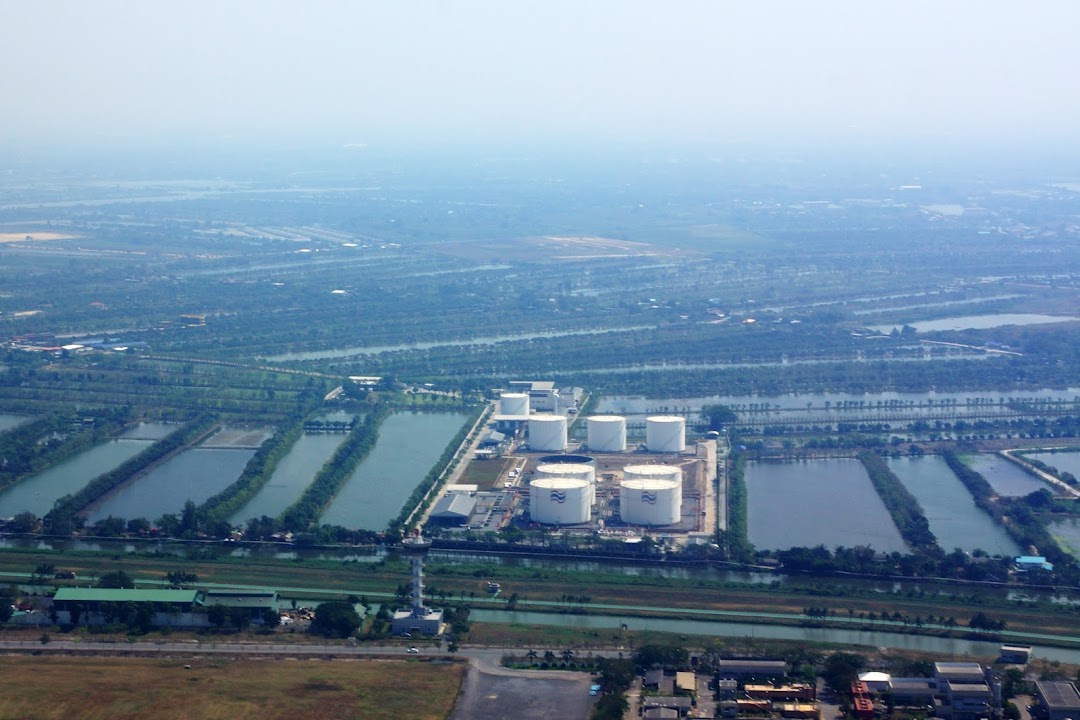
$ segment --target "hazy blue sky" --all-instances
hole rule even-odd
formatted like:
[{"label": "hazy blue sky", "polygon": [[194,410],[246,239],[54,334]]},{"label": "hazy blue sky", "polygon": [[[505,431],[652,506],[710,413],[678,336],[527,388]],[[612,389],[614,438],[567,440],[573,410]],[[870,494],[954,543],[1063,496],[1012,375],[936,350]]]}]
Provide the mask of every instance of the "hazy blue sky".
[{"label": "hazy blue sky", "polygon": [[206,137],[216,140],[302,137],[337,143],[364,143],[395,135],[442,141],[456,137],[581,136],[663,140],[704,138],[739,141],[781,137],[803,143],[851,140],[874,142],[903,137],[1013,142],[1070,141],[1080,122],[1080,94],[1075,90],[1080,62],[1080,1],[954,1],[741,2],[437,1],[324,2],[163,0],[0,0],[0,139],[65,143],[93,139]]}]

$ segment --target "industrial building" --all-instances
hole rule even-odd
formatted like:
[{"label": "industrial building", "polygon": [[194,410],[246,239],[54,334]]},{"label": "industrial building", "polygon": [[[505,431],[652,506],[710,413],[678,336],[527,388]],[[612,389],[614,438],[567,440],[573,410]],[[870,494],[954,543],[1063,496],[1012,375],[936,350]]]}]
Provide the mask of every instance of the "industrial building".
[{"label": "industrial building", "polygon": [[1080,718],[1080,696],[1075,685],[1069,682],[1043,681],[1036,681],[1036,688],[1037,694],[1040,704],[1047,710],[1047,720],[1063,720]]},{"label": "industrial building", "polygon": [[775,678],[787,676],[788,669],[786,661],[782,660],[754,659],[720,659],[717,664],[719,678],[743,679],[756,678]]},{"label": "industrial building", "polygon": [[459,526],[468,522],[477,502],[475,495],[458,492],[448,492],[438,500],[428,516],[428,522],[435,525],[454,526]]},{"label": "industrial building", "polygon": [[560,397],[559,390],[554,387],[554,381],[510,381],[508,385],[516,391],[527,394],[531,409],[554,413],[558,410]]},{"label": "industrial building", "polygon": [[112,617],[112,609],[122,603],[149,604],[153,611],[153,626],[192,627],[207,626],[205,594],[197,590],[157,589],[59,588],[53,599],[53,608],[57,623],[61,625],[103,625],[115,621]]}]

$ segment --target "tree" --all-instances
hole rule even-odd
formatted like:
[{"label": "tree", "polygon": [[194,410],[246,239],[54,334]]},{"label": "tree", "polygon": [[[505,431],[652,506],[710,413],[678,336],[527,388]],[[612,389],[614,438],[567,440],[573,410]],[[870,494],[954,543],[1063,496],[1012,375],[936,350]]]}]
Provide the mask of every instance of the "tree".
[{"label": "tree", "polygon": [[187,536],[194,536],[199,530],[199,519],[196,505],[193,501],[189,500],[185,502],[179,524],[179,534]]},{"label": "tree", "polygon": [[246,608],[240,607],[231,607],[228,612],[228,619],[230,624],[238,631],[245,629],[249,626],[251,619],[250,611]]},{"label": "tree", "polygon": [[708,430],[717,431],[721,430],[725,426],[729,425],[737,421],[738,417],[728,406],[720,404],[704,405],[701,410],[701,417],[706,420],[708,426]]},{"label": "tree", "polygon": [[311,623],[311,632],[328,637],[347,637],[353,633],[360,627],[361,621],[360,617],[352,605],[344,601],[331,601],[320,604],[316,609],[314,618]]},{"label": "tree", "polygon": [[216,604],[209,607],[207,613],[207,618],[211,625],[219,628],[223,627],[228,619],[228,608],[220,604]]},{"label": "tree", "polygon": [[18,533],[30,533],[37,529],[38,525],[38,519],[32,512],[21,512],[14,516],[11,526],[12,531]]},{"label": "tree", "polygon": [[122,570],[105,574],[98,580],[97,587],[102,588],[127,589],[134,588],[135,584],[134,580]]},{"label": "tree", "polygon": [[145,518],[133,518],[127,522],[127,533],[130,535],[136,535],[145,534],[149,532],[151,528],[149,521]]},{"label": "tree", "polygon": [[0,588],[0,623],[7,622],[12,616],[14,611],[13,604],[15,599],[15,595],[12,588],[8,587],[4,588]]},{"label": "tree", "polygon": [[852,682],[858,679],[858,673],[865,665],[865,658],[858,654],[842,652],[837,652],[827,657],[821,674],[830,688],[838,692],[848,691]]}]

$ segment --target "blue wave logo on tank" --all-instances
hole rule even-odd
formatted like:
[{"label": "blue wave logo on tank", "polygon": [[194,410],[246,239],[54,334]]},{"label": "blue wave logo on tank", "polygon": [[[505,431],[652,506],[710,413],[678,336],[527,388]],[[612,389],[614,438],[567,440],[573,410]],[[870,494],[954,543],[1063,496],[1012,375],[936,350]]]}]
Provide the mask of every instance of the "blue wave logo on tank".
[{"label": "blue wave logo on tank", "polygon": [[565,502],[566,498],[565,492],[556,490],[552,490],[550,494],[550,498],[554,501],[561,504]]},{"label": "blue wave logo on tank", "polygon": [[643,492],[641,496],[641,500],[643,503],[654,504],[656,503],[658,498],[656,494],[651,492]]}]

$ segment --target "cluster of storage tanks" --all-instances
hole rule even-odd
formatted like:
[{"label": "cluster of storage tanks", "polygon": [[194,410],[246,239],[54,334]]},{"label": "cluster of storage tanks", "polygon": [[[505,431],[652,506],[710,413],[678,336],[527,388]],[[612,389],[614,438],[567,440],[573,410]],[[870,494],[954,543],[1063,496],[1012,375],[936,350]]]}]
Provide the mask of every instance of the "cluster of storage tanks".
[{"label": "cluster of storage tanks", "polygon": [[[528,418],[527,424],[528,442],[531,450],[542,452],[563,452],[568,443],[568,421],[566,416],[554,414],[540,414],[530,415],[530,395],[523,393],[502,393],[500,397],[500,411],[502,415]],[[650,452],[679,453],[686,450],[686,427],[685,418],[678,416],[651,416],[646,419],[646,447]],[[627,448],[627,423],[625,417],[613,415],[598,415],[587,418],[587,444],[592,452],[625,452]]]},{"label": "cluster of storage tanks", "polygon": [[[677,416],[651,416],[646,419],[646,447],[649,452],[680,453],[686,449],[685,430],[685,418]],[[607,416],[590,416],[587,421],[587,445],[592,452],[625,452],[627,445],[626,417],[609,415]]]},{"label": "cluster of storage tanks", "polygon": [[[595,469],[592,465],[580,463],[543,463],[537,466],[536,477],[530,484],[530,513],[532,520],[546,524],[570,525],[586,523],[591,520],[591,509],[596,500],[596,480]],[[682,470],[678,467],[662,465],[631,465],[623,469],[624,478],[620,485],[620,512],[623,522],[635,525],[657,526],[677,524],[681,518],[682,492]]]},{"label": "cluster of storage tanks", "polygon": [[[685,418],[677,416],[654,416],[646,418],[646,447],[648,451],[662,453],[680,453],[686,450]],[[536,414],[528,418],[528,441],[531,450],[542,452],[559,452],[566,449],[568,438],[567,432],[568,422],[566,416],[547,414]],[[592,416],[587,419],[587,445],[591,452],[625,452],[627,448],[626,418],[619,416]]]}]

